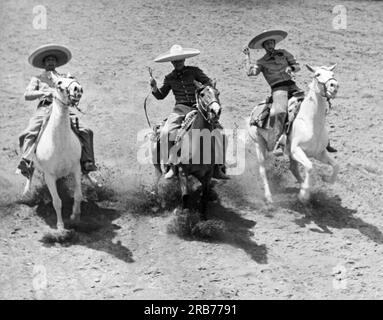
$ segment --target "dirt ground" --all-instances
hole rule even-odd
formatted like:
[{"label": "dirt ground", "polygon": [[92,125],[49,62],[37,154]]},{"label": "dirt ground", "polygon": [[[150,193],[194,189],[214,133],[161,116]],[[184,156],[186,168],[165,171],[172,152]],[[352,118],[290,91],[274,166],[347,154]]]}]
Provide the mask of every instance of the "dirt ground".
[{"label": "dirt ground", "polygon": [[[383,299],[383,173],[382,58],[383,3],[379,1],[254,1],[205,0],[123,1],[86,0],[81,2],[57,1],[1,0],[0,5],[1,29],[0,122],[0,299]],[[301,64],[323,65],[338,64],[335,73],[341,88],[327,120],[333,147],[340,149],[335,157],[341,168],[335,185],[325,184],[320,177],[330,169],[315,162],[314,194],[310,205],[304,206],[297,201],[298,187],[288,169],[287,158],[276,159],[269,171],[275,203],[272,207],[265,204],[252,143],[247,145],[245,172],[215,186],[220,199],[209,204],[209,217],[225,227],[224,235],[210,240],[196,237],[186,238],[167,232],[174,218],[177,201],[168,198],[163,209],[149,192],[154,179],[152,166],[137,163],[137,132],[147,127],[142,103],[149,90],[146,66],[152,66],[158,82],[171,70],[171,64],[155,64],[152,59],[176,43],[201,50],[201,55],[186,61],[191,65],[197,65],[218,81],[223,109],[221,120],[226,128],[245,128],[245,120],[255,103],[267,96],[268,88],[263,78],[248,79],[242,68],[242,48],[257,32],[278,27],[289,32],[289,36],[280,46],[295,54]],[[96,158],[100,168],[98,176],[106,186],[98,191],[83,183],[87,200],[82,205],[83,221],[95,227],[78,231],[73,241],[65,244],[48,244],[41,241],[44,234],[55,226],[56,219],[52,205],[40,181],[36,179],[34,195],[28,200],[21,198],[24,179],[14,174],[19,158],[17,136],[26,126],[37,103],[24,101],[23,94],[30,77],[37,73],[27,62],[28,53],[36,47],[50,41],[69,45],[73,55],[72,61],[58,70],[64,72],[69,71],[78,78],[85,91],[80,106],[86,114],[80,118],[94,130]],[[150,120],[158,121],[169,113],[174,103],[173,95],[162,101],[148,99]],[[33,29],[33,7],[42,4],[47,8],[47,30]],[[347,29],[333,29],[334,5],[344,5],[347,11]],[[304,67],[297,77],[297,84],[306,90],[311,75]],[[67,222],[72,200],[68,197],[64,204],[64,216]],[[252,51],[253,60],[263,53]],[[161,182],[166,191],[172,187]]]}]

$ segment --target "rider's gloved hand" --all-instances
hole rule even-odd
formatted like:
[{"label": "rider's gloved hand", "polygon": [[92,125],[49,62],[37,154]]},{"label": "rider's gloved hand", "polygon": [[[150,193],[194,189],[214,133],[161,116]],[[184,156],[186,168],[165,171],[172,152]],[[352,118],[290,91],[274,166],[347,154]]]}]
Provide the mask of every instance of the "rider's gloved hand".
[{"label": "rider's gloved hand", "polygon": [[291,76],[292,78],[293,76],[293,70],[289,65],[285,70],[285,72]]},{"label": "rider's gloved hand", "polygon": [[157,91],[157,84],[156,80],[152,77],[150,79],[150,85],[152,89],[152,91]]},{"label": "rider's gloved hand", "polygon": [[51,88],[48,88],[44,90],[43,93],[43,98],[49,98],[49,99],[53,98],[53,94],[54,96],[55,89]]},{"label": "rider's gloved hand", "polygon": [[251,55],[250,54],[250,50],[248,46],[246,46],[244,47],[242,52],[247,56]]}]

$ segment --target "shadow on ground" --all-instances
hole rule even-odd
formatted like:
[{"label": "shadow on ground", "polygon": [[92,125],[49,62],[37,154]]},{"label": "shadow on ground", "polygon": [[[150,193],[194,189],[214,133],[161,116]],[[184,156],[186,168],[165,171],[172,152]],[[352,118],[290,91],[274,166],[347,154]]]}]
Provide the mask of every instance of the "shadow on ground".
[{"label": "shadow on ground", "polygon": [[[293,201],[280,201],[278,204],[286,209],[294,211],[304,215],[302,218],[295,220],[298,225],[302,227],[313,222],[323,230],[323,233],[332,233],[329,227],[338,229],[349,228],[357,229],[359,232],[378,244],[383,244],[383,233],[375,226],[365,222],[361,219],[353,215],[358,211],[342,206],[341,200],[339,196],[332,196],[322,191],[312,192],[310,203],[306,205],[301,204],[297,199]],[[285,192],[298,194],[299,188],[287,188]],[[318,230],[314,230],[317,232],[322,232]]]},{"label": "shadow on ground", "polygon": [[[114,242],[113,240],[116,235],[116,231],[121,228],[112,222],[122,215],[118,210],[107,208],[101,206],[93,200],[89,200],[89,198],[97,198],[104,203],[106,199],[111,199],[113,193],[107,189],[102,189],[94,190],[90,188],[83,188],[83,192],[87,197],[88,201],[83,201],[81,205],[81,221],[77,223],[71,221],[70,216],[72,212],[73,198],[69,193],[64,181],[58,180],[58,187],[59,194],[62,201],[62,212],[65,228],[75,230],[75,235],[68,240],[62,243],[62,245],[69,246],[74,244],[84,246],[96,250],[108,253],[125,262],[130,263],[134,262],[132,251],[122,245],[120,241]],[[37,205],[36,211],[37,215],[43,219],[50,228],[56,229],[57,218],[46,186],[44,185],[36,191],[34,202],[28,203],[31,205]],[[52,246],[54,241],[44,241],[45,235],[42,240],[45,246]],[[49,202],[43,200],[49,198]]]},{"label": "shadow on ground", "polygon": [[168,226],[168,232],[173,233],[184,239],[191,240],[195,240],[208,241],[216,243],[226,243],[243,250],[256,262],[262,264],[267,264],[267,249],[265,245],[259,245],[252,239],[253,233],[252,228],[256,225],[256,221],[245,219],[235,211],[225,207],[218,201],[210,202],[207,211],[208,221],[201,221],[197,210],[200,198],[199,190],[197,189],[191,196],[190,203],[192,203],[192,208],[189,210],[176,210],[175,216]]}]

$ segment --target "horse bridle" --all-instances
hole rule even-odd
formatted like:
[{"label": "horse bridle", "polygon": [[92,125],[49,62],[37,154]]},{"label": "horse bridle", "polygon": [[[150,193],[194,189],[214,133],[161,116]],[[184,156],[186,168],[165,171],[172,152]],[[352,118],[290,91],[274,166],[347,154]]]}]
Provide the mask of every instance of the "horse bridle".
[{"label": "horse bridle", "polygon": [[58,101],[64,105],[69,106],[71,106],[77,109],[79,112],[84,113],[78,106],[80,100],[75,99],[73,95],[71,95],[69,89],[68,89],[72,84],[76,82],[79,84],[79,82],[75,79],[73,79],[67,86],[65,89],[65,91],[69,99],[70,103],[65,103],[59,98],[55,96],[54,98],[58,100]]},{"label": "horse bridle", "polygon": [[321,82],[315,77],[318,83],[322,85],[323,85],[324,93],[324,95],[321,94],[321,96],[325,97],[329,105],[330,110],[332,107],[332,105],[330,99],[327,95],[327,91],[328,92],[326,84],[331,80],[335,80],[337,83],[337,80],[333,77],[332,77],[328,79],[324,82]]},{"label": "horse bridle", "polygon": [[206,121],[210,124],[212,124],[212,123],[211,119],[207,119],[209,118],[204,114],[207,114],[208,113],[208,109],[210,106],[212,104],[216,102],[216,103],[220,104],[219,100],[215,98],[211,101],[204,107],[200,102],[201,96],[200,98],[199,92],[203,90],[203,89],[201,90],[196,90],[195,94],[196,98],[196,107],[199,112]]}]

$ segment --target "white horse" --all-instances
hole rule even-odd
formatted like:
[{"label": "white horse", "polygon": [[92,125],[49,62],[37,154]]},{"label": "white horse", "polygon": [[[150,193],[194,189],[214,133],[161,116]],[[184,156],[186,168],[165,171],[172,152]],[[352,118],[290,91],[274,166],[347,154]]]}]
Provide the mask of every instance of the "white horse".
[{"label": "white horse", "polygon": [[[37,143],[36,150],[36,161],[37,167],[43,171],[45,180],[53,200],[53,204],[57,217],[57,230],[64,230],[64,224],[62,218],[62,203],[57,191],[56,181],[60,178],[73,174],[75,186],[74,189],[74,204],[71,219],[74,220],[80,219],[82,194],[81,185],[81,167],[80,163],[81,151],[81,145],[79,139],[71,129],[69,110],[70,106],[78,104],[84,90],[75,78],[60,78],[51,73],[52,79],[55,84],[56,91],[53,96],[52,111],[49,119]],[[30,184],[29,180],[26,185]]]},{"label": "white horse", "polygon": [[[314,73],[313,80],[309,86],[309,91],[303,101],[287,138],[286,149],[285,153],[290,157],[290,170],[301,185],[300,191],[298,197],[301,202],[307,202],[310,197],[310,184],[313,165],[309,158],[309,156],[331,166],[333,170],[332,175],[324,179],[330,183],[334,183],[340,167],[330,158],[326,148],[328,141],[328,134],[325,125],[325,120],[327,108],[330,104],[330,99],[335,98],[339,87],[332,71],[336,65],[329,67],[314,67],[306,65],[309,70]],[[257,158],[259,163],[259,172],[264,184],[265,194],[266,200],[272,204],[272,198],[266,174],[265,166],[267,153],[266,142],[264,138],[258,128],[248,124],[248,131],[251,138],[255,141]],[[303,164],[305,171],[305,179],[303,180],[298,169],[298,163]]]}]

